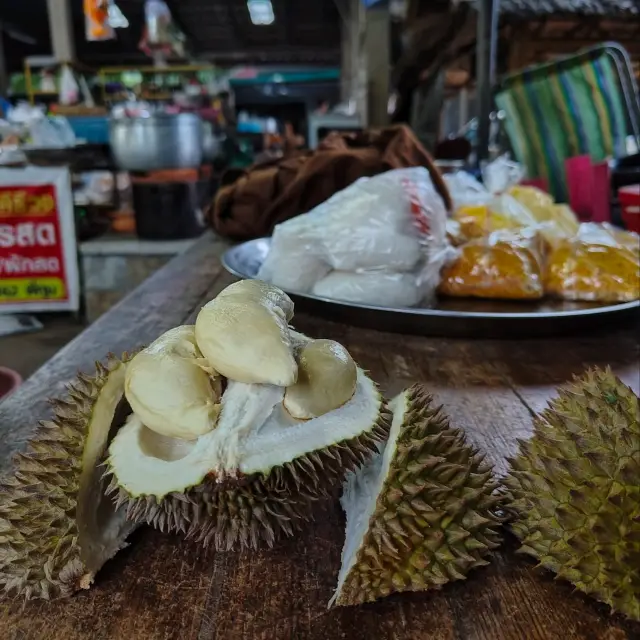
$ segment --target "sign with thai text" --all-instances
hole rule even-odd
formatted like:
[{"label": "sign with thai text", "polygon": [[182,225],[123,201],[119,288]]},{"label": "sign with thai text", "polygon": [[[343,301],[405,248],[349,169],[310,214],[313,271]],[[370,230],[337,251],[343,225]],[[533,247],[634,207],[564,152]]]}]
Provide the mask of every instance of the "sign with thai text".
[{"label": "sign with thai text", "polygon": [[65,168],[45,168],[27,167],[16,169],[0,169],[0,313],[38,311],[77,310],[79,306],[79,285],[73,204],[69,171]]}]

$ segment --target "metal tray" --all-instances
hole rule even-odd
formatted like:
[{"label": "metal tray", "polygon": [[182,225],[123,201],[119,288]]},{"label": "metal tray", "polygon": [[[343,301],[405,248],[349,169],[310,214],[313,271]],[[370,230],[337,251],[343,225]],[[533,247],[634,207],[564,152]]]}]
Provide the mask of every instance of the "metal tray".
[{"label": "metal tray", "polygon": [[[640,301],[615,304],[602,304],[560,301],[549,299],[532,302],[518,302],[469,299],[440,298],[434,308],[389,308],[365,305],[318,297],[310,294],[287,291],[296,304],[296,311],[309,313],[329,320],[382,331],[429,336],[495,338],[549,336],[599,329],[639,321]],[[223,254],[222,263],[229,272],[241,278],[255,278],[269,250],[270,238],[260,238],[233,247]]]}]

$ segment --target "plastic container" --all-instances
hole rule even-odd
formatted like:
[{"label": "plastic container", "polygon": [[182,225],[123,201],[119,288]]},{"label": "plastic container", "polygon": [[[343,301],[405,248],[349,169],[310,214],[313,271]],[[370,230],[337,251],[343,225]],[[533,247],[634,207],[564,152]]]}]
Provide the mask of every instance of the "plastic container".
[{"label": "plastic container", "polygon": [[203,233],[205,226],[202,208],[210,187],[208,181],[201,180],[196,182],[178,182],[133,184],[132,189],[137,234],[139,238],[151,240],[173,240],[195,238]]},{"label": "plastic container", "polygon": [[77,138],[86,140],[88,143],[97,144],[109,144],[109,123],[107,117],[95,116],[67,116],[68,121]]},{"label": "plastic container", "polygon": [[627,230],[640,233],[640,184],[621,188],[618,193],[622,214],[622,218]]}]

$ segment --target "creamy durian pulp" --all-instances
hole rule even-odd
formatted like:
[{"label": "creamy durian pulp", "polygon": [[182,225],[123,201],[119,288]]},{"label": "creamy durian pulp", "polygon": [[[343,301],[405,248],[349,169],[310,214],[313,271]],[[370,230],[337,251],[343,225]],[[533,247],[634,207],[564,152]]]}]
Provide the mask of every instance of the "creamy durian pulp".
[{"label": "creamy durian pulp", "polygon": [[354,438],[367,431],[378,421],[382,401],[374,384],[359,368],[354,395],[344,405],[320,417],[302,421],[292,418],[283,407],[285,388],[272,385],[248,384],[230,380],[222,397],[220,414],[216,428],[193,441],[164,437],[148,429],[137,415],[132,415],[113,441],[109,450],[108,465],[116,477],[119,487],[133,497],[144,495],[163,496],[173,492],[182,492],[203,482],[206,477],[221,480],[256,473],[268,474],[273,467],[281,466],[311,452]]},{"label": "creamy durian pulp", "polygon": [[195,326],[181,327],[161,337],[130,366],[126,390],[133,412],[112,442],[106,464],[112,477],[107,491],[134,521],[148,523],[163,530],[180,531],[218,549],[230,549],[237,545],[256,547],[261,541],[271,546],[279,535],[290,535],[312,517],[312,503],[328,498],[340,485],[346,473],[364,462],[389,431],[389,414],[375,384],[357,367],[344,347],[329,340],[312,340],[292,330],[288,323],[293,314],[293,303],[283,291],[260,281],[242,281],[229,286],[199,312]]}]

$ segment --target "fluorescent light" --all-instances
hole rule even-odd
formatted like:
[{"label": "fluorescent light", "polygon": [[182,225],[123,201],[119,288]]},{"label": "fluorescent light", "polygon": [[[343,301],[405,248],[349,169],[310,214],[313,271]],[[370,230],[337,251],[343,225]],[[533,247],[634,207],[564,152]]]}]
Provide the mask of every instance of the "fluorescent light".
[{"label": "fluorescent light", "polygon": [[255,25],[269,25],[273,23],[275,19],[275,17],[272,5],[271,0],[247,0],[247,5],[251,21]]}]

